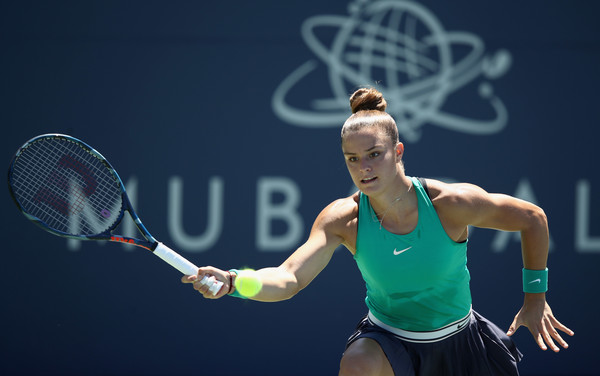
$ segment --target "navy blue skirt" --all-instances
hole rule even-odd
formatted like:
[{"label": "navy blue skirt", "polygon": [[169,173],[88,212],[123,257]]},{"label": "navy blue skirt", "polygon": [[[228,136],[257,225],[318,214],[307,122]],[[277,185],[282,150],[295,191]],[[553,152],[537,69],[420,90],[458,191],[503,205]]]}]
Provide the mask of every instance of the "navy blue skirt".
[{"label": "navy blue skirt", "polygon": [[459,375],[490,376],[519,376],[517,363],[522,359],[522,355],[513,342],[500,328],[473,310],[469,325],[464,329],[443,340],[427,343],[417,343],[401,339],[390,332],[372,323],[367,316],[360,321],[354,333],[347,342],[346,348],[359,338],[369,338],[375,340],[383,350],[387,357],[396,376],[455,376]]}]

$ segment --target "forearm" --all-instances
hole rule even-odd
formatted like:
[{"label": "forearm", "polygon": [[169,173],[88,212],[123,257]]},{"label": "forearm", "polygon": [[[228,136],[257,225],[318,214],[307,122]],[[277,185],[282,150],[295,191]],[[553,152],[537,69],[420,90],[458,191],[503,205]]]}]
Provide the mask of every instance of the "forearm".
[{"label": "forearm", "polygon": [[262,288],[258,294],[254,295],[251,299],[266,302],[274,302],[289,299],[303,289],[324,269],[331,259],[337,247],[343,243],[343,237],[339,235],[338,227],[346,225],[347,221],[339,221],[339,214],[333,215],[330,211],[340,209],[334,205],[330,205],[319,214],[311,231],[309,238],[278,267],[270,267],[257,270],[257,275],[262,283]]},{"label": "forearm", "polygon": [[[549,236],[547,219],[543,211],[539,209],[532,214],[529,226],[521,231],[522,254],[523,260],[523,265],[525,269],[537,271],[546,269],[549,249]],[[524,294],[525,304],[534,304],[545,305],[545,292],[527,292]]]},{"label": "forearm", "polygon": [[541,208],[532,213],[527,227],[521,230],[521,239],[523,263],[524,268],[534,270],[542,270],[547,267],[547,263],[549,247],[549,235],[547,219]]},{"label": "forearm", "polygon": [[[298,283],[294,275],[281,267],[269,267],[255,271],[262,284],[262,288],[258,294],[249,299],[265,302],[275,302],[290,299],[299,291]],[[235,286],[235,279],[238,275],[232,274],[232,280]],[[233,286],[232,293],[236,290]]]}]

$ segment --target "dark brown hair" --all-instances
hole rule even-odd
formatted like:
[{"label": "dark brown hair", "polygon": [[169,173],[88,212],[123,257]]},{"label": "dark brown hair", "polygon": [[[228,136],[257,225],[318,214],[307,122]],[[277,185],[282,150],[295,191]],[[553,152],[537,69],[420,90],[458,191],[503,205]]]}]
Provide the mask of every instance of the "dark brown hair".
[{"label": "dark brown hair", "polygon": [[350,98],[350,106],[353,114],[345,121],[341,131],[341,138],[343,143],[344,136],[348,133],[369,127],[379,127],[390,139],[394,145],[399,142],[398,130],[395,121],[386,111],[387,103],[381,92],[373,88],[362,88],[355,91]]}]

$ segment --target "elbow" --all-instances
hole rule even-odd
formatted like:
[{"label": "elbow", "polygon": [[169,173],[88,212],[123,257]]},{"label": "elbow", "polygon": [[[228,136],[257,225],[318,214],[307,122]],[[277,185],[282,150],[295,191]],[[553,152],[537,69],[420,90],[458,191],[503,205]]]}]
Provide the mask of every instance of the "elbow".
[{"label": "elbow", "polygon": [[283,299],[281,300],[287,300],[291,299],[297,295],[301,290],[296,286],[288,286],[286,289],[286,293]]},{"label": "elbow", "polygon": [[545,212],[541,207],[535,206],[531,215],[532,219],[532,222],[543,226],[547,228],[548,226],[548,221],[547,216]]},{"label": "elbow", "polygon": [[275,286],[278,292],[273,294],[269,294],[268,297],[261,296],[258,300],[266,302],[277,302],[289,300],[298,294],[301,290],[296,285],[287,283],[280,286]]},{"label": "elbow", "polygon": [[532,205],[527,212],[526,218],[522,225],[521,232],[524,233],[536,233],[540,232],[547,233],[548,231],[548,220],[545,211],[541,208],[535,205]]},{"label": "elbow", "polygon": [[289,280],[285,282],[285,288],[284,286],[285,296],[283,300],[287,300],[291,299],[297,295],[303,288],[301,287],[299,282],[294,278],[290,278]]}]

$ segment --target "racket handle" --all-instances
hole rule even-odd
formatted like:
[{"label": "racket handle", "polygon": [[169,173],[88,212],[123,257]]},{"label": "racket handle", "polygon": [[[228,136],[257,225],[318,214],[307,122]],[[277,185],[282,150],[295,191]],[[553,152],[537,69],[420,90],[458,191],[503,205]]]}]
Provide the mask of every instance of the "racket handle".
[{"label": "racket handle", "polygon": [[[153,253],[185,275],[197,275],[199,268],[183,257],[162,243],[159,242]],[[218,281],[213,277],[213,279],[206,279],[202,281],[202,283],[209,286],[209,291],[215,296],[221,288],[223,284],[222,282]]]}]

